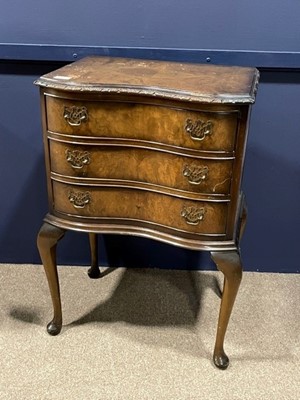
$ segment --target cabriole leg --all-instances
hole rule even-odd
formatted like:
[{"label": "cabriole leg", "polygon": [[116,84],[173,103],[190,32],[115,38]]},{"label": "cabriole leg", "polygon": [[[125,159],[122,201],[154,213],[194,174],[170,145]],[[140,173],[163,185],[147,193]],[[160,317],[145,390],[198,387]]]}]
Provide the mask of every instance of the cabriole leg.
[{"label": "cabriole leg", "polygon": [[54,316],[51,322],[47,326],[47,330],[50,335],[57,335],[61,331],[62,323],[62,315],[60,293],[56,259],[56,246],[58,241],[64,236],[65,230],[62,229],[45,222],[40,229],[37,240],[37,244],[40,255],[45,271],[51,295],[54,312]]},{"label": "cabriole leg", "polygon": [[90,278],[95,279],[99,278],[101,275],[98,263],[98,247],[97,234],[93,233],[89,233],[89,238],[91,257],[91,267],[88,271],[88,274]]},{"label": "cabriole leg", "polygon": [[228,324],[232,310],[242,277],[242,266],[240,256],[238,251],[226,251],[222,252],[211,252],[211,256],[217,267],[224,275],[224,284],[219,315],[218,325],[213,359],[216,366],[221,369],[226,369],[229,364],[229,360],[224,351],[224,340]]}]

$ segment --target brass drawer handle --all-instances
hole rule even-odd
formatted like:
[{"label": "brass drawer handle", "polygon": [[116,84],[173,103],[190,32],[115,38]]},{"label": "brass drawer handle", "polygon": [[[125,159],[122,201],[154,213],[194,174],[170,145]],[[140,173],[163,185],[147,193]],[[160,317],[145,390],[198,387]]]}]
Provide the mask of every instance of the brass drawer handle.
[{"label": "brass drawer handle", "polygon": [[65,106],[63,115],[68,124],[72,126],[80,126],[82,122],[86,122],[88,118],[88,113],[87,108],[83,106],[81,107],[73,106],[69,107]]},{"label": "brass drawer handle", "polygon": [[206,136],[210,136],[213,132],[212,131],[213,125],[212,121],[209,121],[205,122],[201,120],[197,120],[194,122],[190,119],[189,118],[186,122],[185,128],[186,132],[190,135],[191,139],[199,141],[205,140]]},{"label": "brass drawer handle", "polygon": [[78,191],[76,192],[74,191],[70,191],[69,194],[68,198],[71,203],[73,204],[74,208],[81,209],[85,207],[91,201],[91,197],[89,192],[82,192]]},{"label": "brass drawer handle", "polygon": [[86,165],[90,164],[91,160],[90,154],[88,151],[72,150],[67,149],[65,152],[67,162],[69,162],[74,169],[81,169]]},{"label": "brass drawer handle", "polygon": [[184,206],[181,212],[181,216],[185,219],[186,223],[192,225],[197,225],[204,219],[204,215],[206,211],[204,207],[196,208],[198,207],[190,206],[188,207]]},{"label": "brass drawer handle", "polygon": [[183,176],[187,177],[189,183],[197,185],[201,184],[203,181],[207,179],[209,170],[207,166],[198,166],[193,164],[191,165],[185,165],[183,169]]}]

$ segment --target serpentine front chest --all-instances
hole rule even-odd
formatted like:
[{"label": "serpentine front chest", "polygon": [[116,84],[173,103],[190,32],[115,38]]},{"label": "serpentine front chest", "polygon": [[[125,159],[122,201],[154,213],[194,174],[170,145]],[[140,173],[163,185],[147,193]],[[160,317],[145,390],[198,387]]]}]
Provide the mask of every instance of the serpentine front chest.
[{"label": "serpentine front chest", "polygon": [[224,337],[242,273],[239,251],[239,241],[245,222],[246,210],[243,196],[240,189],[247,135],[250,107],[254,101],[258,80],[258,71],[252,68],[230,67],[120,58],[88,57],[41,77],[36,83],[40,86],[49,201],[49,210],[38,237],[38,245],[49,283],[54,309],[54,318],[48,326],[49,334],[58,334],[62,325],[60,298],[56,267],[55,250],[57,242],[68,229],[89,233],[92,256],[91,278],[100,276],[97,258],[96,234],[114,233],[143,236],[190,249],[210,251],[213,259],[225,277],[225,285],[221,304],[214,358],[215,364],[221,368],[227,368],[228,360],[223,348]]}]

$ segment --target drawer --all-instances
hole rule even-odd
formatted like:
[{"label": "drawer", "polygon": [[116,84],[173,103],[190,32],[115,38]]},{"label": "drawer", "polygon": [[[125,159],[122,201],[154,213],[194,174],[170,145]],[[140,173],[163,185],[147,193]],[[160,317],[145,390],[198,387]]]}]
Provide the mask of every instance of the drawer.
[{"label": "drawer", "polygon": [[133,181],[146,183],[199,193],[220,194],[229,194],[230,190],[232,167],[233,160],[217,160],[188,157],[170,153],[147,149],[106,146],[90,146],[74,145],[50,140],[50,163],[52,172],[62,175],[74,177],[82,177]]},{"label": "drawer", "polygon": [[150,105],[129,103],[74,101],[46,96],[47,120],[47,127],[49,131],[64,134],[78,136],[124,138],[150,141],[175,146],[210,151],[225,151],[230,152],[234,149],[237,126],[237,112],[209,112],[193,111]]},{"label": "drawer", "polygon": [[92,218],[102,218],[125,219],[139,221],[144,221],[172,228],[177,230],[199,234],[225,234],[226,226],[228,203],[224,202],[191,201],[157,193],[131,189],[99,188],[75,185],[71,185],[53,181],[54,209],[58,212],[79,217]]}]

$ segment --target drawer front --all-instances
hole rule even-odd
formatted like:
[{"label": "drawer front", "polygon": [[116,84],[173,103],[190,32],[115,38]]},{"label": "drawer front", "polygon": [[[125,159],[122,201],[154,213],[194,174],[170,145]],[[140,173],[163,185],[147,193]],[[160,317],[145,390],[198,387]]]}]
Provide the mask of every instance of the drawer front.
[{"label": "drawer front", "polygon": [[134,148],[124,148],[109,146],[80,146],[63,143],[50,140],[50,150],[51,170],[56,173],[67,176],[123,180],[147,183],[188,191],[199,193],[222,194],[229,194],[230,190],[232,166],[232,160],[216,160],[186,157],[158,151]]},{"label": "drawer front", "polygon": [[46,96],[47,118],[47,129],[53,132],[78,136],[128,138],[156,142],[164,144],[208,151],[225,151],[230,152],[234,149],[237,126],[237,113],[211,112],[198,112],[151,105],[124,103],[73,101]]},{"label": "drawer front", "polygon": [[101,189],[76,185],[71,185],[53,181],[54,209],[61,213],[83,217],[125,219],[144,221],[161,225],[186,232],[198,234],[225,234],[226,228],[227,213],[228,203],[218,203],[184,200],[174,197],[151,192],[136,190],[105,188]]}]

